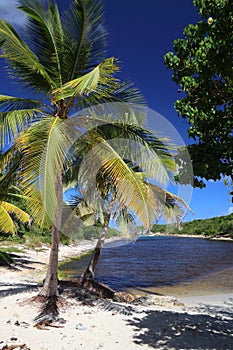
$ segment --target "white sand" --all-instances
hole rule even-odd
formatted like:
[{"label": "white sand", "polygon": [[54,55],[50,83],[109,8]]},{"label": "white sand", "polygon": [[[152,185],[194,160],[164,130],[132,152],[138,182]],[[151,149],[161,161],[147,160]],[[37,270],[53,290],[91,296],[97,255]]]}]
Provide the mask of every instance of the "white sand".
[{"label": "white sand", "polygon": [[[25,292],[28,285],[39,281],[43,278],[48,258],[48,249],[44,252],[27,251],[20,258],[27,260],[28,264],[22,263],[20,270],[11,270],[0,267],[0,349],[3,349],[5,345],[24,344],[31,350],[77,350],[81,349],[92,350],[98,349],[111,350],[164,349],[218,349],[233,349],[233,294],[210,295],[176,298],[152,295],[150,299],[151,305],[147,306],[140,305],[134,307],[134,313],[128,316],[94,307],[81,306],[76,300],[70,300],[70,305],[60,310],[60,317],[65,320],[63,328],[50,328],[46,330],[35,329],[33,319],[38,313],[38,306],[34,304],[22,305],[22,301],[38,293],[36,292]],[[76,247],[60,247],[60,259],[78,255],[94,247],[95,242],[91,243],[84,242]],[[7,296],[2,295],[3,290]]]}]

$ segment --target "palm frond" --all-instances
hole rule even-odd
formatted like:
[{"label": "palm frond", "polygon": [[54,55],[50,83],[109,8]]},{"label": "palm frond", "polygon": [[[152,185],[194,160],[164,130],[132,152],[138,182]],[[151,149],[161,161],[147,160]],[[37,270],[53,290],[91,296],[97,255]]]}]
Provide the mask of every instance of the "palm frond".
[{"label": "palm frond", "polygon": [[11,217],[7,211],[1,204],[1,201],[0,203],[0,231],[7,233],[11,233],[13,235],[15,233],[16,229],[16,227]]},{"label": "palm frond", "polygon": [[160,197],[163,202],[164,200],[164,206],[162,216],[165,220],[169,222],[174,222],[175,220],[178,224],[181,222],[187,211],[189,211],[193,214],[192,210],[186,202],[180,197],[156,185],[150,184],[148,184],[149,186],[156,195],[156,196]]},{"label": "palm frond", "polygon": [[[129,149],[125,152],[121,151],[121,155],[127,157],[133,161],[139,166],[150,176],[158,179],[164,174],[168,181],[169,177],[176,169],[176,164],[172,152],[174,147],[172,145],[169,139],[164,137],[159,137],[156,133],[141,127],[133,123],[124,120],[124,114],[122,118],[114,121],[109,125],[107,122],[103,123],[104,119],[96,116],[96,120],[102,120],[102,124],[96,128],[98,134],[102,136],[105,139],[123,139],[133,141],[141,145],[140,150],[136,154],[137,160],[134,155],[135,151],[132,142],[129,142]],[[154,157],[154,162],[150,163],[150,162]],[[151,163],[151,170],[148,169]],[[162,163],[159,167],[158,163]]]},{"label": "palm frond", "polygon": [[30,221],[30,216],[24,211],[18,207],[10,203],[3,201],[0,202],[0,203],[2,207],[6,209],[9,214],[13,214],[17,219],[23,223],[29,223]]},{"label": "palm frond", "polygon": [[142,106],[144,105],[145,107],[146,103],[145,100],[140,91],[135,86],[131,81],[125,81],[127,82],[122,82],[115,86],[110,87],[111,91],[109,91],[109,96],[111,96],[111,101],[122,102],[124,102],[128,104],[138,104]]},{"label": "palm frond", "polygon": [[[84,194],[84,198],[88,198],[92,201],[95,194],[95,186],[96,176],[99,171],[105,176],[111,178],[112,183],[116,190],[116,197],[121,205],[128,208],[136,214],[146,227],[148,227],[157,219],[157,213],[153,208],[158,207],[158,202],[155,196],[148,189],[144,181],[135,173],[112,147],[109,143],[102,139],[102,142],[92,149],[84,160],[80,172],[80,179],[84,181],[84,185],[81,189],[88,192]],[[85,185],[87,181],[89,183],[89,187]]]},{"label": "palm frond", "polygon": [[37,109],[41,107],[41,102],[37,100],[33,100],[24,98],[20,98],[13,96],[4,95],[0,95],[0,110],[4,112],[12,111],[14,110],[31,109],[35,108]]},{"label": "palm frond", "polygon": [[22,130],[29,126],[31,122],[37,118],[42,112],[42,110],[34,108],[32,109],[21,109],[17,110],[13,109],[11,111],[7,112],[0,112],[0,128],[1,144],[1,148],[2,148],[18,135]]},{"label": "palm frond", "polygon": [[54,83],[49,76],[45,68],[39,61],[35,54],[30,50],[26,43],[22,40],[18,34],[10,24],[0,19],[0,41],[2,42],[1,47],[1,57],[6,59],[8,61],[12,68],[15,76],[19,77],[22,82],[26,85],[34,88],[36,86],[38,90],[45,91],[49,91],[54,85]]},{"label": "palm frond", "polygon": [[0,201],[0,216],[1,220],[0,229],[1,230],[5,232],[9,232],[13,234],[15,232],[16,228],[16,227],[12,219],[11,218],[11,214],[15,218],[23,223],[30,223],[30,216],[24,211],[18,207],[10,203],[4,201]]},{"label": "palm frond", "polygon": [[[118,111],[121,106],[122,111],[126,113],[131,113],[136,109],[136,105],[144,106],[146,105],[145,100],[139,90],[135,87],[133,83],[129,81],[125,82],[118,82],[118,84],[110,84],[109,86],[105,86],[105,90],[103,94],[101,89],[97,89],[94,94],[84,97],[84,101],[86,106],[90,106],[94,103],[122,103],[118,105]],[[143,126],[145,116],[140,121]],[[113,104],[113,112],[115,106]],[[144,113],[140,116],[142,117]]]},{"label": "palm frond", "polygon": [[114,122],[110,124],[106,123],[98,126],[85,134],[77,141],[75,145],[80,156],[84,157],[89,152],[97,145],[101,146],[102,142],[109,139],[108,144],[126,163],[134,164],[150,178],[165,186],[172,180],[171,174],[176,169],[176,165],[174,159],[170,151],[170,147],[168,140],[164,138],[160,138],[155,136],[148,131],[134,125]]},{"label": "palm frond", "polygon": [[16,158],[17,157],[18,159],[18,152],[16,147],[14,146],[16,145],[12,145],[12,146],[8,148],[5,152],[0,153],[0,174],[6,173],[12,166],[12,163],[14,166]]},{"label": "palm frond", "polygon": [[104,97],[106,93],[106,87],[112,84],[116,83],[116,79],[112,78],[114,73],[119,70],[119,66],[114,58],[108,58],[92,70],[86,74],[67,83],[61,88],[52,91],[53,99],[56,102],[62,99],[68,98],[69,97],[73,97],[77,95],[87,95],[96,91],[99,89]]},{"label": "palm frond", "polygon": [[28,40],[32,50],[36,55],[43,66],[46,67],[47,72],[51,79],[55,84],[56,88],[62,86],[63,80],[62,64],[64,47],[63,42],[63,30],[60,15],[57,4],[48,2],[47,4],[37,0],[32,1],[28,0],[19,0],[20,5],[19,8],[27,14],[28,18],[26,23]]},{"label": "palm frond", "polygon": [[[68,132],[65,132],[65,128],[60,127],[63,122],[59,117],[52,118],[50,117],[46,117],[34,124],[18,138],[18,143],[22,150],[23,158],[21,181],[25,196],[30,198],[30,194],[33,188],[40,192],[41,199],[38,199],[39,194],[35,194],[35,208],[41,202],[45,206],[41,210],[46,212],[51,220],[54,218],[57,204],[56,190],[55,190],[57,175],[63,171],[63,164],[69,148],[70,141]],[[33,200],[31,205],[33,206]]]},{"label": "palm frond", "polygon": [[23,192],[24,194],[23,198],[25,199],[27,210],[30,215],[35,223],[40,227],[45,228],[50,228],[51,226],[51,221],[49,217],[46,212],[43,201],[42,200],[41,192],[36,188],[32,186],[30,187],[25,188]]},{"label": "palm frond", "polygon": [[69,10],[64,13],[64,41],[65,49],[64,64],[67,76],[67,81],[70,81],[77,77],[81,76],[85,71],[89,71],[101,62],[105,58],[106,50],[106,31],[104,25],[103,5],[101,0],[74,0],[71,4]]},{"label": "palm frond", "polygon": [[2,198],[7,196],[8,194],[7,192],[9,188],[13,186],[14,183],[16,183],[18,174],[17,171],[18,169],[19,171],[20,157],[16,157],[7,171],[4,170],[4,172],[0,177],[0,197]]}]

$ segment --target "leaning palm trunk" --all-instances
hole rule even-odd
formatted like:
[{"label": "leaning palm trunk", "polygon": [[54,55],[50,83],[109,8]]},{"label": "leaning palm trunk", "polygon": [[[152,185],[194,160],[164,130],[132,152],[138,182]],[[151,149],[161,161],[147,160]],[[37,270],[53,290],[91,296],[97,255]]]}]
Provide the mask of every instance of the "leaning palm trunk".
[{"label": "leaning palm trunk", "polygon": [[83,281],[87,279],[94,279],[94,275],[97,264],[99,260],[100,255],[105,242],[107,230],[108,228],[111,215],[110,211],[108,211],[105,215],[103,226],[97,243],[95,248],[94,251],[92,258],[89,263],[85,271],[82,275],[82,279]]},{"label": "leaning palm trunk", "polygon": [[57,296],[58,292],[58,256],[60,236],[60,231],[62,212],[62,202],[63,198],[62,181],[62,171],[57,177],[55,188],[57,200],[57,204],[55,218],[54,222],[52,226],[52,240],[50,253],[48,269],[46,275],[42,289],[38,295],[49,297]]}]

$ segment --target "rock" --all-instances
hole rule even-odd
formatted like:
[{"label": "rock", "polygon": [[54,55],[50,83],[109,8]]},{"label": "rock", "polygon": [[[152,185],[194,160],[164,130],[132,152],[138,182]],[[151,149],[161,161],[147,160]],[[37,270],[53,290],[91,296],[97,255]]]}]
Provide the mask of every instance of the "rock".
[{"label": "rock", "polygon": [[84,314],[91,314],[94,313],[90,310],[86,310],[85,309]]},{"label": "rock", "polygon": [[58,322],[60,324],[65,324],[66,322],[67,321],[63,318],[59,318],[56,322]]},{"label": "rock", "polygon": [[27,328],[31,325],[29,323],[25,322],[20,322],[20,326],[26,328]]},{"label": "rock", "polygon": [[4,347],[0,349],[2,350],[30,350],[29,346],[28,348],[26,344],[18,344],[16,345],[7,345],[3,346]]},{"label": "rock", "polygon": [[[14,325],[19,326],[26,328],[27,328],[31,325],[28,323],[23,321],[21,322],[17,320],[16,320],[14,324]],[[11,322],[6,322],[9,323]]]},{"label": "rock", "polygon": [[7,344],[5,341],[1,341],[0,344],[0,349],[2,350],[2,349],[6,348]]},{"label": "rock", "polygon": [[130,303],[133,302],[134,298],[131,294],[124,292],[115,292],[114,294],[113,301],[120,302]]},{"label": "rock", "polygon": [[78,330],[84,331],[85,329],[86,331],[86,327],[81,323],[78,323],[75,328]]}]

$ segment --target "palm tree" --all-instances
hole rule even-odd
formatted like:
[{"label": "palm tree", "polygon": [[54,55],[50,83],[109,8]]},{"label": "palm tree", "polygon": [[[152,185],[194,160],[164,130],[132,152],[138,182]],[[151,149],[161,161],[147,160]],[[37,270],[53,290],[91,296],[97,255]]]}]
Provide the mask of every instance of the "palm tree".
[{"label": "palm tree", "polygon": [[[89,184],[96,180],[93,175],[101,171],[103,177],[111,177],[111,183],[116,191],[118,204],[138,216],[145,226],[149,227],[157,218],[162,209],[160,197],[150,189],[145,179],[153,177],[156,172],[156,180],[163,185],[170,181],[171,173],[175,171],[175,163],[168,148],[158,139],[152,139],[150,144],[146,138],[148,132],[138,127],[137,121],[141,117],[127,102],[142,102],[141,94],[129,83],[120,83],[115,77],[115,73],[120,70],[118,61],[113,57],[105,59],[106,37],[103,21],[103,9],[101,0],[73,0],[68,10],[61,16],[57,4],[36,0],[19,0],[20,8],[27,16],[25,39],[24,41],[10,24],[0,19],[0,41],[2,57],[6,60],[11,74],[25,87],[34,92],[34,99],[0,95],[0,125],[2,148],[14,140],[22,154],[21,167],[21,182],[31,216],[40,225],[51,225],[52,239],[48,270],[40,296],[53,297],[57,295],[58,277],[57,279],[59,238],[62,221],[63,190],[62,185],[66,168],[72,164],[72,159],[81,149],[83,138],[88,154],[79,175],[84,188],[88,190],[88,199],[90,203],[95,193]],[[104,113],[104,107],[83,109],[96,104],[111,101],[123,101],[119,114],[113,105],[108,113]],[[110,128],[114,131],[116,140],[123,135],[128,143],[123,145],[108,141],[106,130]],[[141,167],[145,173],[145,177],[134,171],[129,165],[127,159]],[[121,122],[117,121],[118,114],[122,116]],[[79,141],[75,141],[79,135]]]},{"label": "palm tree", "polygon": [[[133,222],[135,215],[141,220],[148,229],[161,217],[165,220],[180,223],[186,211],[191,208],[179,197],[169,192],[162,187],[154,184],[147,178],[153,176],[153,181],[169,178],[168,171],[174,171],[174,160],[170,151],[171,147],[166,139],[159,138],[147,130],[135,125],[125,124],[118,119],[117,122],[111,124],[111,129],[107,125],[103,125],[91,130],[91,134],[87,132],[76,145],[77,159],[69,169],[66,175],[66,183],[76,184],[77,195],[72,197],[71,204],[78,216],[90,222],[90,218],[95,222],[97,217],[102,223],[102,229],[91,259],[87,267],[82,276],[83,282],[87,279],[93,280],[95,269],[99,259],[111,218],[125,223],[128,221]],[[141,161],[142,151],[135,156],[133,151],[134,145],[131,146],[126,158],[126,152],[117,145],[106,143],[102,152],[103,140],[117,138],[121,139],[127,136],[127,140],[133,139],[138,141],[148,152],[146,162]],[[89,155],[84,167],[80,171],[80,166],[82,162],[80,158],[82,154],[84,158],[88,152]],[[160,169],[154,167],[155,156],[159,155]],[[121,183],[128,179],[128,185],[136,184],[129,188]],[[93,183],[94,178],[96,178],[96,187],[90,189],[90,183]],[[80,183],[77,183],[77,174],[79,174]],[[143,191],[143,196],[139,195],[138,191]],[[84,201],[86,197],[89,201]]]},{"label": "palm tree", "polygon": [[[114,101],[129,101],[136,102],[141,101],[140,94],[129,83],[121,83],[115,78],[115,74],[119,69],[119,65],[116,59],[112,58],[104,59],[106,46],[106,33],[103,22],[103,9],[101,0],[73,0],[68,10],[61,16],[57,4],[36,0],[19,0],[19,8],[27,15],[25,41],[8,22],[0,20],[0,34],[1,56],[6,60],[10,74],[26,88],[30,89],[34,94],[34,99],[0,95],[0,117],[2,148],[14,139],[23,155],[21,164],[23,193],[27,199],[29,212],[39,225],[52,224],[52,243],[48,269],[44,284],[40,294],[47,297],[57,295],[57,277],[59,234],[61,224],[63,163],[67,155],[67,149],[70,142],[70,130],[66,129],[65,121],[76,111],[99,102]],[[81,125],[86,122],[85,116],[81,116],[76,119]]]},{"label": "palm tree", "polygon": [[[179,197],[161,188],[158,188],[155,195],[159,193],[162,195],[161,199],[164,200],[165,198],[164,209],[160,216],[165,220],[173,222],[175,218],[179,227],[180,224],[185,212],[188,208],[187,204]],[[97,265],[105,242],[107,230],[108,229],[111,217],[114,217],[114,212],[112,212],[113,202],[110,202],[108,209],[108,211],[104,214],[104,218],[101,231],[96,245],[92,256],[82,276],[82,282],[85,283],[87,279],[94,280],[95,270]],[[117,214],[121,214],[121,218],[123,218],[125,225],[129,220],[132,224],[132,218],[134,218],[133,214],[128,212],[127,208],[122,208],[122,210]],[[154,209],[158,211],[158,207]]]}]

